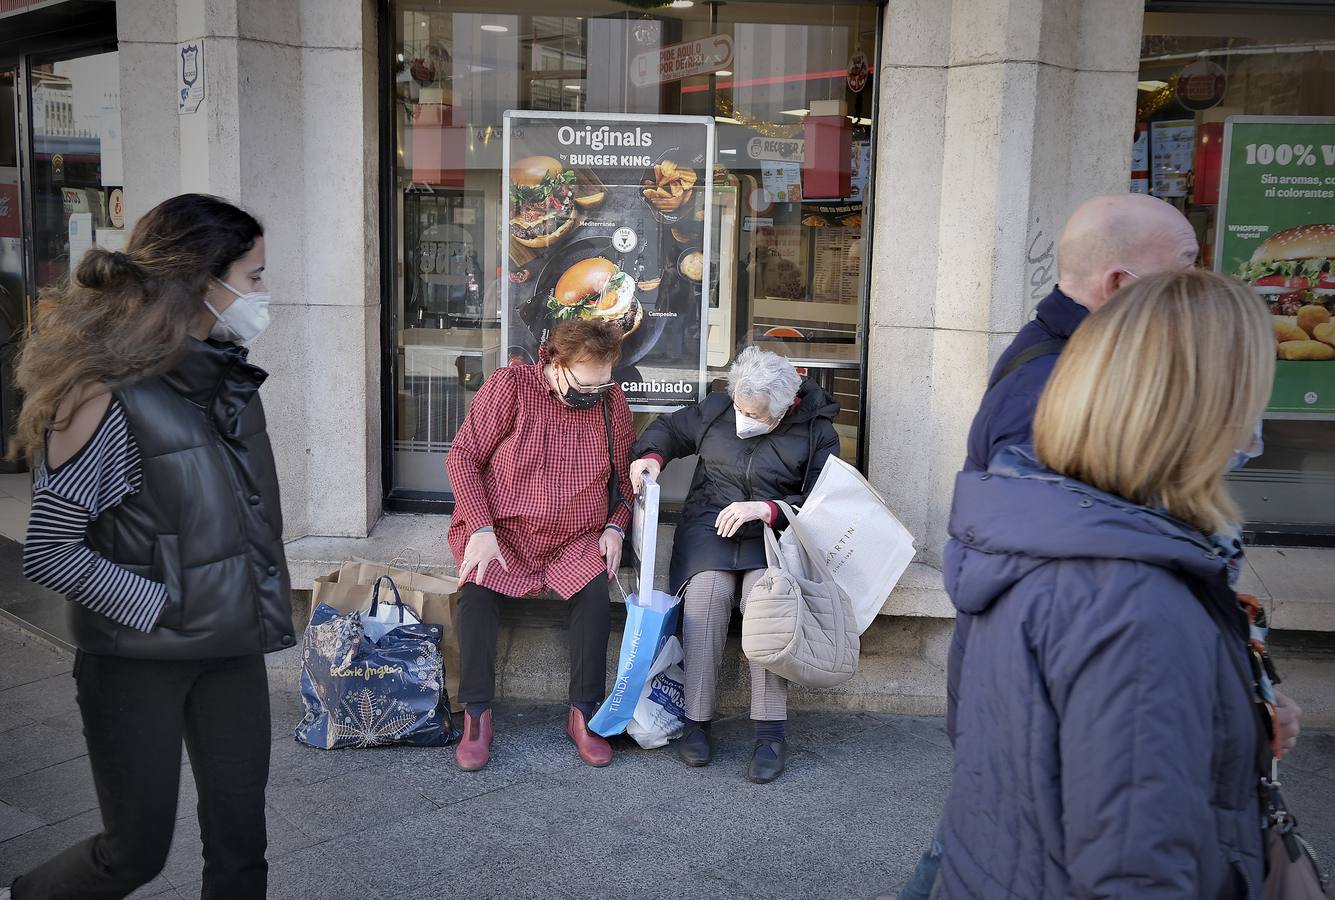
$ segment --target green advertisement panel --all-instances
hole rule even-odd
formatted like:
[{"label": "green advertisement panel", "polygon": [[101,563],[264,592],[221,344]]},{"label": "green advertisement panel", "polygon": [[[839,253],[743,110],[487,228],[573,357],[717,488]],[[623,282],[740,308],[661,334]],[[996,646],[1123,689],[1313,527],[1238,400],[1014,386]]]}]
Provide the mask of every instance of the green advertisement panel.
[{"label": "green advertisement panel", "polygon": [[1224,131],[1223,168],[1214,259],[1216,269],[1242,278],[1265,298],[1272,314],[1276,339],[1276,378],[1270,411],[1335,414],[1335,263],[1335,117],[1238,117],[1228,118]]}]

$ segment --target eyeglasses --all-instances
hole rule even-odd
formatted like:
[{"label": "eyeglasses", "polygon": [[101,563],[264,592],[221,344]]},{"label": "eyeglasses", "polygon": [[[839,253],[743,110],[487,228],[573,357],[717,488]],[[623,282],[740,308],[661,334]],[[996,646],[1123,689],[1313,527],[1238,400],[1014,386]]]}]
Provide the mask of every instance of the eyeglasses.
[{"label": "eyeglasses", "polygon": [[563,370],[567,378],[581,393],[600,393],[605,392],[615,386],[617,382],[611,382],[594,385],[586,385],[579,381],[579,380],[569,368]]}]

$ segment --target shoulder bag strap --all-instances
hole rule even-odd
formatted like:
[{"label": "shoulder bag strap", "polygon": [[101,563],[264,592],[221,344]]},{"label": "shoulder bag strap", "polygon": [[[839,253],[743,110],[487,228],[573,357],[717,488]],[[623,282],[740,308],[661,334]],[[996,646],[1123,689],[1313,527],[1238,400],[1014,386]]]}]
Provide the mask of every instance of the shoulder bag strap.
[{"label": "shoulder bag strap", "polygon": [[607,490],[608,496],[608,520],[610,520],[625,502],[624,496],[619,488],[613,430],[610,406],[610,396],[606,394],[602,405],[605,425],[606,436],[609,458],[609,477]]},{"label": "shoulder bag strap", "polygon": [[987,386],[989,390],[994,387],[1007,376],[1023,365],[1045,356],[1061,354],[1067,342],[1066,339],[1056,338],[1039,342],[1030,346],[1013,356],[993,377]]},{"label": "shoulder bag strap", "polygon": [[[807,558],[812,562],[823,583],[837,584],[829,570],[821,551],[811,543],[799,520],[799,513],[789,504],[781,500],[775,502],[788,520],[788,529],[792,531]],[[766,527],[767,534],[773,533],[774,529]]]}]

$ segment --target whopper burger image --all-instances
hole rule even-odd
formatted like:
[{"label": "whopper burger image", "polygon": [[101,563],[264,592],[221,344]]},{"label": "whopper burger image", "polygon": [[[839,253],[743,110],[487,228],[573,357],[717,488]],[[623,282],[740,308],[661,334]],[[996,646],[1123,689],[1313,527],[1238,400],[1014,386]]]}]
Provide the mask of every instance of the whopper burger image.
[{"label": "whopper burger image", "polygon": [[547,300],[548,313],[553,323],[580,318],[608,321],[617,324],[623,331],[623,340],[638,329],[644,318],[643,307],[635,295],[636,283],[630,275],[622,271],[611,261],[602,257],[592,257],[573,264],[562,273]]},{"label": "whopper burger image", "polygon": [[531,156],[516,161],[510,169],[510,231],[515,240],[524,246],[535,249],[546,248],[558,241],[575,226],[579,209],[575,201],[577,176],[573,171],[565,169],[557,159],[545,156]]},{"label": "whopper burger image", "polygon": [[1265,298],[1272,313],[1280,360],[1335,360],[1335,326],[1332,322],[1332,309],[1335,303],[1335,224],[1311,224],[1282,230],[1271,235],[1256,248],[1250,261],[1237,273]]}]

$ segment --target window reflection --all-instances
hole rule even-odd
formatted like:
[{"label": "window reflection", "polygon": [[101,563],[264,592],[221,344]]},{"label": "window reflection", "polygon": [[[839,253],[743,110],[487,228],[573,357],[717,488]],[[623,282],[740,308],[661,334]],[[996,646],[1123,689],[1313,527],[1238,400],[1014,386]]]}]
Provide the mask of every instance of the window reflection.
[{"label": "window reflection", "polygon": [[[507,109],[715,117],[717,142],[712,207],[706,215],[714,254],[704,338],[711,373],[721,374],[739,347],[756,342],[788,355],[840,399],[845,456],[855,460],[861,390],[859,329],[864,312],[865,204],[870,187],[877,10],[871,6],[701,3],[634,13],[620,4],[501,3],[447,11],[415,1],[394,3],[395,58],[397,266],[393,340],[397,343],[393,484],[397,496],[439,497],[449,493],[442,459],[476,389],[507,358],[500,345],[500,286],[512,242],[504,241],[502,126]],[[663,69],[664,53],[680,60],[678,70]]]}]

